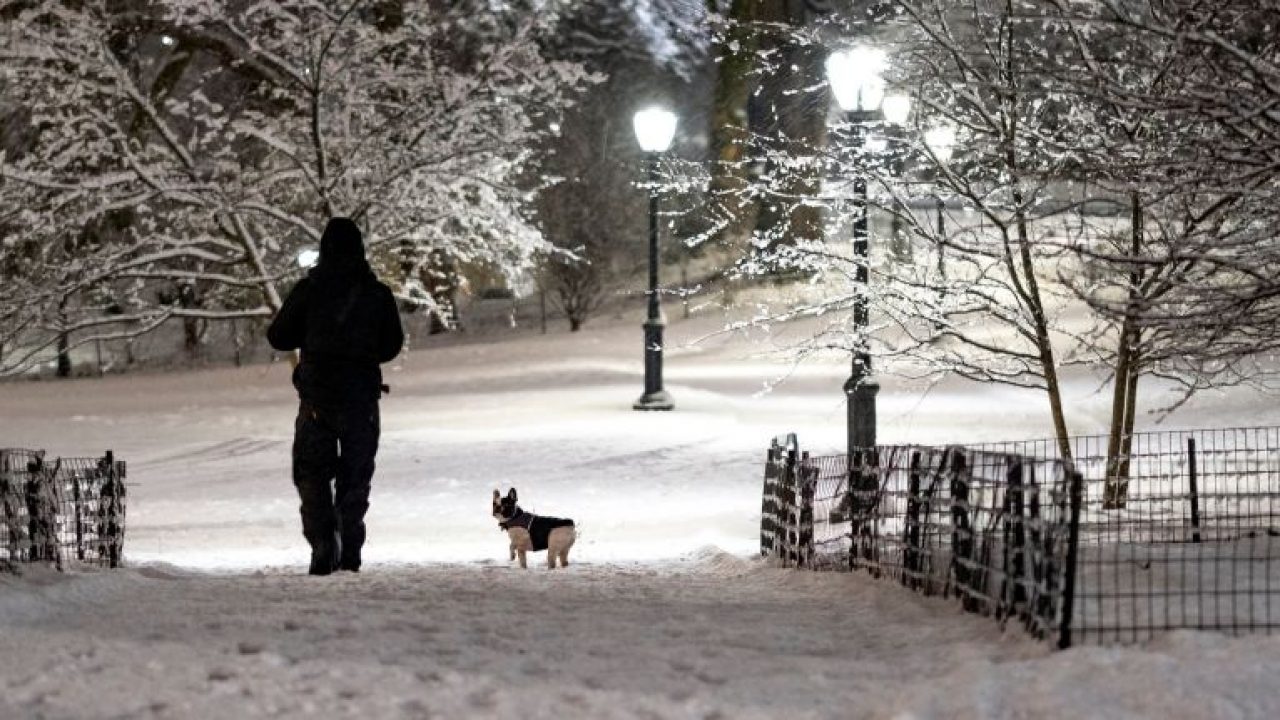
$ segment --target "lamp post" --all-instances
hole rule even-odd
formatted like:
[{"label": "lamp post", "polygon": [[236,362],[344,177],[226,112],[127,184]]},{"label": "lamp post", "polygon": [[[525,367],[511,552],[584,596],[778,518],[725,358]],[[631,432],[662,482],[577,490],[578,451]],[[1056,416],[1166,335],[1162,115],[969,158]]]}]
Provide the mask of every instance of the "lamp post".
[{"label": "lamp post", "polygon": [[[939,167],[941,173],[941,166],[948,162],[954,149],[956,138],[956,131],[954,127],[948,124],[942,124],[925,131],[924,140]],[[935,200],[938,243],[938,270],[941,277],[946,278],[945,260],[945,227],[944,216],[945,204],[941,196],[935,189]]]},{"label": "lamp post", "polygon": [[662,374],[664,317],[661,310],[658,288],[659,255],[658,246],[658,204],[657,173],[659,156],[668,149],[673,138],[677,120],[673,113],[659,108],[649,108],[636,113],[634,117],[634,128],[639,145],[645,153],[649,184],[649,254],[648,313],[644,326],[645,360],[645,380],[644,393],[633,405],[634,410],[670,410],[674,408],[674,401],[663,386]]},{"label": "lamp post", "polygon": [[[869,249],[866,174],[859,172],[854,181],[853,251],[856,265],[855,278],[859,286],[853,313],[855,341],[850,376],[843,388],[847,398],[847,447],[851,456],[856,450],[874,448],[876,441],[876,399],[880,388],[872,374],[872,364],[867,333],[869,322]],[[826,64],[828,79],[836,99],[853,129],[855,146],[866,158],[865,137],[868,124],[879,119],[895,124],[904,122],[910,110],[910,99],[904,96],[885,96],[885,84],[882,76],[885,60],[884,51],[866,46],[832,53]]]}]

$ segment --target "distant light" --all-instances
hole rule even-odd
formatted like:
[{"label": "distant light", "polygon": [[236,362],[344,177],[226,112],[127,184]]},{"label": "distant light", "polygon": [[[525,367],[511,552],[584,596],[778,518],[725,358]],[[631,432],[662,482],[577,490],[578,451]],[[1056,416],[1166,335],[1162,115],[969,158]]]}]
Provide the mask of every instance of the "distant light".
[{"label": "distant light", "polygon": [[314,248],[306,248],[299,252],[296,259],[299,266],[304,269],[312,267],[318,262],[320,253]]},{"label": "distant light", "polygon": [[172,36],[166,35],[162,35],[161,40],[162,44],[169,47],[175,45],[176,41]]},{"label": "distant light", "polygon": [[925,132],[924,137],[925,143],[940,162],[947,162],[951,157],[956,141],[956,128],[948,123],[931,128]]},{"label": "distant light", "polygon": [[560,123],[552,122],[549,126],[551,133],[558,136],[560,133],[561,128]]},{"label": "distant light", "polygon": [[911,105],[911,99],[908,95],[898,94],[885,96],[882,102],[881,109],[886,122],[896,125],[901,125],[905,124],[910,113]]},{"label": "distant light", "polygon": [[674,136],[677,122],[676,114],[654,106],[636,113],[634,117],[634,127],[638,142],[645,152],[656,153],[664,152],[669,148]]}]

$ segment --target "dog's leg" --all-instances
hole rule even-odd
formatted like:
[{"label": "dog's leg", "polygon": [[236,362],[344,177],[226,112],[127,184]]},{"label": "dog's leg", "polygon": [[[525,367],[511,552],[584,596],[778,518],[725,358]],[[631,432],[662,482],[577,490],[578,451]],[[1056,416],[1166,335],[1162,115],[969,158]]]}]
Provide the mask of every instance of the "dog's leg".
[{"label": "dog's leg", "polygon": [[572,528],[557,528],[551,532],[548,543],[548,566],[553,569],[558,558],[562,568],[568,566],[568,552],[577,537]]},{"label": "dog's leg", "polygon": [[526,554],[531,547],[531,543],[528,532],[522,528],[514,527],[509,529],[511,559],[513,560],[519,557],[519,563],[521,568],[527,568]]}]

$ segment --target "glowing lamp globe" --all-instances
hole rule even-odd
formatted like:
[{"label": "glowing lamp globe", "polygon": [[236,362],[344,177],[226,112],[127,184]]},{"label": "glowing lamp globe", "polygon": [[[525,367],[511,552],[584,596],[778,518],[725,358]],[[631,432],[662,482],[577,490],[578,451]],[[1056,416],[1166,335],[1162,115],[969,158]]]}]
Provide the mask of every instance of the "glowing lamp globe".
[{"label": "glowing lamp globe", "polygon": [[954,127],[949,125],[938,125],[925,132],[924,139],[926,144],[937,159],[941,162],[947,162],[951,157],[956,141],[956,131]]},{"label": "glowing lamp globe", "polygon": [[881,104],[881,110],[886,122],[895,125],[904,125],[909,117],[911,108],[911,100],[909,96],[900,94],[886,95]]},{"label": "glowing lamp globe", "polygon": [[649,108],[636,113],[634,117],[634,127],[639,146],[647,153],[658,153],[665,152],[670,146],[673,139],[677,121],[675,114],[659,108]]},{"label": "glowing lamp globe", "polygon": [[880,107],[885,89],[882,77],[886,56],[882,50],[869,47],[856,47],[831,54],[826,61],[826,71],[834,96],[843,110],[864,112],[873,111]]}]

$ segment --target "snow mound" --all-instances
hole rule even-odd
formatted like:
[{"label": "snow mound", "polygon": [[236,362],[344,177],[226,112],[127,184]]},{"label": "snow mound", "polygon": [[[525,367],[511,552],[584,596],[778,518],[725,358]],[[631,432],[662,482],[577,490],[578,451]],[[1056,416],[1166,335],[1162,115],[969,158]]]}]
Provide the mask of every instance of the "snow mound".
[{"label": "snow mound", "polygon": [[713,545],[707,545],[699,548],[681,558],[682,562],[687,564],[689,568],[710,576],[725,577],[736,577],[748,574],[766,566],[760,558],[746,557],[734,554]]}]

